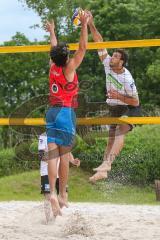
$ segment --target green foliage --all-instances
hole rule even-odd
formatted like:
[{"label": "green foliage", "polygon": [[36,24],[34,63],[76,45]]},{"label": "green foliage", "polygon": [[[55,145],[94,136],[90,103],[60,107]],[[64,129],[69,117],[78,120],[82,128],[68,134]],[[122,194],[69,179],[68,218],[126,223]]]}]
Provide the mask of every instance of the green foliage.
[{"label": "green foliage", "polygon": [[13,174],[13,169],[14,163],[15,153],[13,149],[3,149],[5,150],[1,150],[0,153],[0,177],[3,176],[4,176],[8,175]]},{"label": "green foliage", "polygon": [[39,168],[38,153],[38,149],[35,153],[36,143],[26,142],[23,143],[19,143],[21,144],[16,147],[16,160],[18,164],[18,170],[20,171],[24,171],[37,169]]},{"label": "green foliage", "polygon": [[87,150],[88,146],[86,142],[78,135],[76,135],[76,140],[74,148],[74,154],[76,155],[81,154],[82,150],[85,151]]},{"label": "green foliage", "polygon": [[14,148],[1,150],[0,153],[0,177],[3,176],[11,175],[12,174],[19,173],[36,169],[39,169],[38,153],[37,149],[37,143],[36,141],[32,143],[28,142],[23,142],[18,145]]},{"label": "green foliage", "polygon": [[31,152],[32,153],[37,155],[38,147],[38,140],[34,139],[36,140],[32,140],[34,141],[32,142],[29,148]]},{"label": "green foliage", "polygon": [[[42,94],[48,93],[48,55],[45,53],[24,53],[22,54],[7,54],[1,55],[1,59],[2,63],[0,67],[0,80],[2,88],[0,88],[0,96],[2,100],[1,104],[3,111],[3,115],[8,115],[13,112],[15,108],[23,102],[37,95]],[[4,46],[11,45],[11,46],[20,45],[27,45],[32,44],[21,34],[16,34],[11,41],[5,43]]]},{"label": "green foliage", "polygon": [[[41,116],[40,115],[44,116],[45,108],[47,107],[48,101],[47,97],[48,91],[48,81],[49,59],[48,54],[44,53],[23,53],[19,54],[1,54],[0,77],[0,104],[1,112],[0,110],[1,117],[24,117],[32,115],[33,116]],[[12,40],[4,43],[4,47],[9,45],[13,46],[22,45],[29,45],[33,44],[22,34],[18,33],[12,38]],[[8,139],[9,131],[7,127],[3,127],[2,132],[0,132],[0,136],[3,140],[3,145],[0,147],[4,147],[8,146]],[[20,131],[20,127],[18,128],[14,127],[13,129],[17,130],[17,132],[23,132],[25,131]],[[15,132],[14,135],[15,138]]]},{"label": "green foliage", "polygon": [[[136,129],[135,128],[134,135],[130,134],[126,140],[126,146],[117,160],[117,164],[119,162],[120,166],[117,166],[117,171],[115,166],[115,169],[118,173],[118,169],[121,165],[121,169],[119,175],[124,177],[125,173],[130,177],[127,179],[133,183],[145,184],[148,183],[153,183],[154,180],[160,178],[160,150],[159,145],[160,137],[160,130],[159,126],[146,126],[144,127],[140,127]],[[126,147],[129,146],[129,148]],[[113,174],[114,176],[114,171]]]}]

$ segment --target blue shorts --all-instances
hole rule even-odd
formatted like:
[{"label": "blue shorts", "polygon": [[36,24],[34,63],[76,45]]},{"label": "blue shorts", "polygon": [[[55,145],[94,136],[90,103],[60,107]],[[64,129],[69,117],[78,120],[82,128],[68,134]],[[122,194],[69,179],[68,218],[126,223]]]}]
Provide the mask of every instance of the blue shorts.
[{"label": "blue shorts", "polygon": [[50,143],[55,143],[58,145],[66,146],[70,146],[73,145],[76,132],[76,116],[73,108],[65,107],[50,107],[46,115],[46,122],[47,142]]}]

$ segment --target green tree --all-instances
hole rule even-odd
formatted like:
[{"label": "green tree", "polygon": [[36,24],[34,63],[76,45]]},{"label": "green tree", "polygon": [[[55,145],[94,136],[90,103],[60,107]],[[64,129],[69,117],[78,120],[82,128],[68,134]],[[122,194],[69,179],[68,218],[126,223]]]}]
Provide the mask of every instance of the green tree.
[{"label": "green tree", "polygon": [[[15,54],[1,54],[0,77],[0,101],[1,117],[8,117],[13,116],[20,117],[25,116],[25,112],[26,110],[24,102],[34,98],[40,95],[48,94],[48,82],[49,58],[48,53],[19,53]],[[31,43],[22,33],[18,33],[14,36],[13,36],[11,41],[4,43],[4,47],[5,46],[30,45],[35,43]],[[4,146],[8,145],[9,130],[6,126],[1,133],[3,140]],[[22,104],[24,104],[23,110],[16,115],[16,109]],[[33,108],[31,103],[30,109],[30,113],[37,110],[40,114],[39,110]],[[39,43],[44,45],[44,42]],[[48,102],[46,100],[46,107]],[[29,111],[27,108],[27,114]],[[44,108],[43,110],[43,116],[44,114]],[[38,100],[40,101],[40,97]],[[41,102],[38,103],[41,104]]]}]

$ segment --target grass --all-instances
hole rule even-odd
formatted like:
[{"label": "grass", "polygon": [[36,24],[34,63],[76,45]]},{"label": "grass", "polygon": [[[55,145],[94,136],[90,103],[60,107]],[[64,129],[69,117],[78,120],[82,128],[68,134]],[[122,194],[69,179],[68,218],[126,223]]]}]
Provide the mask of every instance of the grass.
[{"label": "grass", "polygon": [[29,172],[26,172],[21,174],[8,176],[0,178],[0,201],[17,200],[40,200],[41,198],[39,187],[40,183],[40,179],[39,172],[37,171],[33,171]]},{"label": "grass", "polygon": [[160,204],[160,202],[155,201],[155,192],[153,188],[148,186],[149,187],[139,187],[131,185],[123,185],[109,180],[105,181],[98,182],[94,185],[90,184],[88,181],[90,174],[79,169],[75,171],[75,169],[74,168],[70,176],[69,191],[70,200],[72,201],[87,202],[105,202],[119,204],[151,204],[156,205]]},{"label": "grass", "polygon": [[[160,204],[160,202],[156,202],[155,197],[155,193],[153,188],[149,187],[142,188],[134,186],[124,185],[117,183],[109,181],[109,180],[96,183],[95,185],[90,184],[88,181],[90,174],[81,170],[82,169],[70,168],[69,191],[69,201],[76,202],[101,202],[105,203],[126,204],[143,204],[156,205]],[[33,171],[31,172],[27,172],[22,174],[14,175],[7,177],[0,178],[0,201],[21,200],[29,200],[38,201],[43,199],[43,197],[40,193],[40,180],[39,171]]]}]

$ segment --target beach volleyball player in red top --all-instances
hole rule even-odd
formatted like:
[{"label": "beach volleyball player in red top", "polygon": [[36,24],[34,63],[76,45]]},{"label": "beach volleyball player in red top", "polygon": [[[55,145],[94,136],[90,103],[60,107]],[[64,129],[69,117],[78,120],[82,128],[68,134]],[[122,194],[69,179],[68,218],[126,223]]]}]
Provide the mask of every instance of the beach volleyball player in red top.
[{"label": "beach volleyball player in red top", "polygon": [[[55,27],[54,22],[47,22],[46,26],[46,30],[50,33],[51,44],[50,59],[50,72],[49,77],[50,95],[49,99],[50,107],[46,115],[47,140],[48,144],[49,155],[48,168],[48,172],[50,187],[50,199],[53,212],[54,216],[61,215],[61,207],[68,206],[67,200],[66,187],[68,179],[69,167],[69,163],[70,153],[72,146],[75,134],[75,121],[76,119],[74,110],[77,106],[78,80],[76,70],[80,65],[85,55],[88,38],[87,21],[88,23],[88,15],[86,11],[80,13],[79,17],[81,22],[81,31],[78,50],[74,54],[72,58],[69,58],[69,49],[67,45],[63,43],[57,43],[57,39],[55,33]],[[59,196],[56,195],[55,186],[57,175],[57,161],[60,156],[59,175]]]}]

